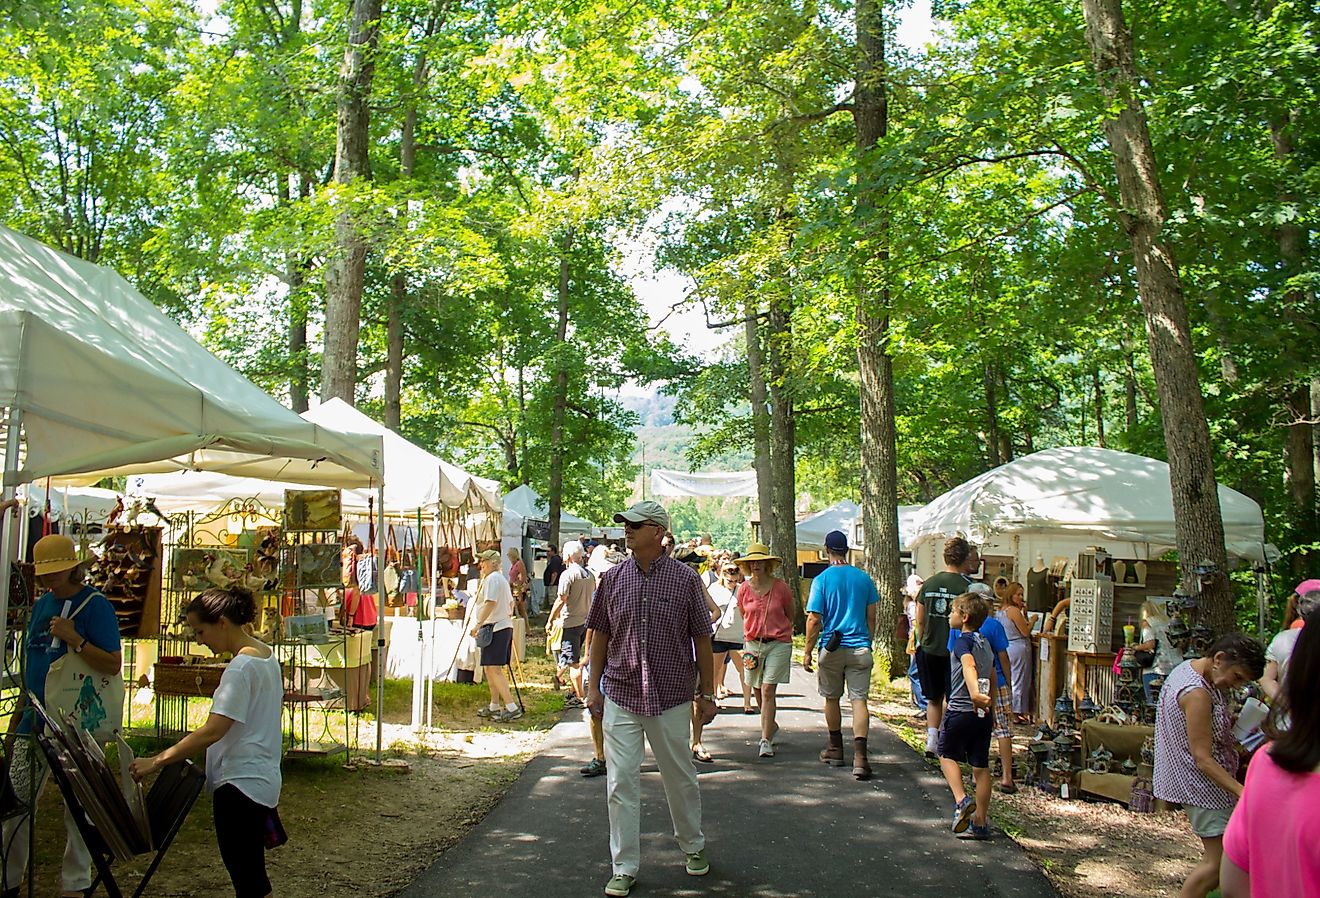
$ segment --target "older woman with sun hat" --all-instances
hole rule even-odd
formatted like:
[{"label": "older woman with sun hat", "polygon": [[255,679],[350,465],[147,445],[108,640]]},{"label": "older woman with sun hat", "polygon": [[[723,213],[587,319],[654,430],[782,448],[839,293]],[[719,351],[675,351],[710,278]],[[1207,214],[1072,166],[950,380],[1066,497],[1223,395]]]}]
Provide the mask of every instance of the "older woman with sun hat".
[{"label": "older woman with sun hat", "polygon": [[761,736],[758,748],[759,757],[774,757],[774,743],[778,730],[775,694],[779,684],[789,682],[792,663],[792,638],[795,603],[787,584],[774,575],[781,564],[781,558],[772,555],[766,545],[755,543],[735,562],[747,579],[737,588],[736,600],[744,622],[743,658],[746,684],[755,690],[761,710]]}]

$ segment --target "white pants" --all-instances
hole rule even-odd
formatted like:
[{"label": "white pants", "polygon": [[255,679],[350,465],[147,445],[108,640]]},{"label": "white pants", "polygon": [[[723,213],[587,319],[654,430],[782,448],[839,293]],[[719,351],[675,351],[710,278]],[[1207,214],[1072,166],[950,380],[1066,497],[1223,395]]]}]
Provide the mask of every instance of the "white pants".
[{"label": "white pants", "polygon": [[701,829],[701,800],[689,742],[691,705],[685,703],[653,717],[635,714],[622,708],[606,697],[603,718],[612,873],[637,876],[640,864],[641,768],[644,752],[643,738],[649,743],[660,773],[678,845],[686,854],[704,850],[705,839]]},{"label": "white pants", "polygon": [[[29,794],[39,798],[49,777],[44,755],[31,737],[20,736],[15,739],[10,769],[10,779],[19,801],[25,805]],[[3,821],[3,843],[0,849],[4,858],[4,888],[18,888],[22,883],[31,847],[31,835],[28,816],[24,813]],[[66,836],[61,875],[62,891],[83,891],[92,884],[91,868],[92,858],[66,804],[63,808]]]}]

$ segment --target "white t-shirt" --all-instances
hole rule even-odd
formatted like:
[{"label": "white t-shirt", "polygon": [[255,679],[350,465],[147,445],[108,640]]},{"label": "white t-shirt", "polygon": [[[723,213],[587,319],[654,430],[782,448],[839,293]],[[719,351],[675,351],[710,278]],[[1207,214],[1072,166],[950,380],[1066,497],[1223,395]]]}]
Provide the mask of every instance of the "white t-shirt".
[{"label": "white t-shirt", "polygon": [[282,721],[283,678],[279,663],[273,652],[265,659],[240,653],[227,665],[214,695],[211,711],[235,721],[224,736],[208,748],[206,756],[207,789],[212,792],[226,784],[232,784],[254,802],[267,807],[277,807],[281,788]]},{"label": "white t-shirt", "polygon": [[[514,603],[511,588],[507,579],[501,572],[496,571],[487,576],[482,582],[478,590],[481,603],[494,602],[496,608],[485,618],[485,623],[493,625],[493,632],[512,628],[512,619]],[[481,615],[484,609],[479,605],[475,614]]]},{"label": "white t-shirt", "polygon": [[580,627],[585,625],[596,585],[594,576],[586,569],[576,562],[569,562],[560,577],[558,584],[558,595],[564,601],[559,617],[564,629]]},{"label": "white t-shirt", "polygon": [[741,611],[735,599],[735,594],[721,583],[718,582],[710,586],[708,590],[713,601],[721,610],[721,614],[716,624],[716,630],[713,637],[716,641],[736,643],[745,642],[744,625]]},{"label": "white t-shirt", "polygon": [[1280,632],[1272,639],[1266,651],[1266,661],[1273,661],[1279,666],[1279,680],[1281,683],[1287,669],[1289,660],[1294,650],[1301,631],[1300,629],[1288,629]]}]

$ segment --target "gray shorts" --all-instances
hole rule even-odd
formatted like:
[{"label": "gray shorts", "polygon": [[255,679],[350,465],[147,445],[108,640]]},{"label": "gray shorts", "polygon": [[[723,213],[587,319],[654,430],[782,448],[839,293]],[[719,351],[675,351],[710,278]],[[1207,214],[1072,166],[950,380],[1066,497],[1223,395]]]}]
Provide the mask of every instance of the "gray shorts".
[{"label": "gray shorts", "polygon": [[841,698],[846,683],[849,700],[866,700],[869,695],[873,658],[871,650],[865,647],[857,648],[840,648],[833,651],[821,651],[817,667],[818,690],[820,695],[827,698]]},{"label": "gray shorts", "polygon": [[1207,809],[1185,804],[1184,809],[1188,814],[1194,834],[1201,838],[1211,838],[1223,836],[1234,808]]},{"label": "gray shorts", "polygon": [[743,651],[758,656],[758,664],[752,669],[745,669],[745,681],[749,687],[755,688],[767,684],[780,684],[789,682],[792,662],[792,644],[787,642],[749,640],[744,643]]}]

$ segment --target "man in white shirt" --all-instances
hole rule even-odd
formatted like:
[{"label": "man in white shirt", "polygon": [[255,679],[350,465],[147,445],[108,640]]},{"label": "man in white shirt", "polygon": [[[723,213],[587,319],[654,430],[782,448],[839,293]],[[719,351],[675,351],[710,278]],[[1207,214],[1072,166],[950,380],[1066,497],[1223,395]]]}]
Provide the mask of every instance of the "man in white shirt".
[{"label": "man in white shirt", "polygon": [[560,677],[567,671],[574,693],[565,703],[566,708],[585,708],[582,680],[583,644],[586,631],[586,620],[595,588],[595,578],[583,565],[585,552],[581,542],[574,540],[564,544],[562,555],[566,565],[558,580],[557,597],[547,619],[546,630],[548,635],[556,621],[562,622],[562,636],[558,651],[557,664]]},{"label": "man in white shirt", "polygon": [[[490,549],[478,555],[482,577],[475,598],[477,610],[470,634],[477,639],[480,650],[480,661],[490,693],[489,706],[478,710],[477,715],[499,721],[512,721],[524,715],[520,705],[513,701],[504,668],[510,663],[512,645],[514,604],[511,587],[500,569],[501,557],[499,550]],[[484,627],[490,627],[490,642],[480,647],[481,637],[477,636]]]}]

